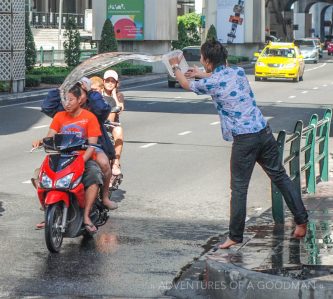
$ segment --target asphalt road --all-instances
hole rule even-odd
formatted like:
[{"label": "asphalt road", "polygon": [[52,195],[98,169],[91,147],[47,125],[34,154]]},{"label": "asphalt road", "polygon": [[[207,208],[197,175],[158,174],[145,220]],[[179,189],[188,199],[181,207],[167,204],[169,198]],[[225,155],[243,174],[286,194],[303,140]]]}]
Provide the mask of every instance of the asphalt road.
[{"label": "asphalt road", "polygon": [[[119,202],[119,209],[112,213],[109,221],[92,241],[79,238],[65,240],[60,254],[49,254],[45,245],[43,231],[35,231],[33,226],[43,218],[33,189],[29,181],[33,169],[39,166],[44,156],[43,152],[29,154],[31,140],[45,136],[50,119],[39,112],[40,100],[22,104],[0,106],[0,254],[0,296],[49,296],[56,295],[71,296],[75,295],[84,296],[100,295],[125,298],[142,297],[160,297],[181,269],[201,254],[208,239],[227,230],[230,194],[229,187],[229,161],[231,144],[222,140],[217,115],[209,98],[184,91],[180,88],[168,89],[166,81],[141,83],[125,89],[126,109],[121,118],[125,133],[125,145],[121,163],[124,176],[124,180],[118,191],[114,193],[114,199]],[[332,105],[333,83],[333,61],[326,59],[316,65],[307,65],[303,82],[296,83],[280,81],[254,82],[253,74],[248,76],[259,104],[275,133],[282,129],[291,131],[296,121],[301,118],[306,124],[313,113],[318,113],[321,117],[323,109]],[[261,169],[256,168],[250,185],[248,205],[248,217],[256,216],[270,207],[270,184]]]}]

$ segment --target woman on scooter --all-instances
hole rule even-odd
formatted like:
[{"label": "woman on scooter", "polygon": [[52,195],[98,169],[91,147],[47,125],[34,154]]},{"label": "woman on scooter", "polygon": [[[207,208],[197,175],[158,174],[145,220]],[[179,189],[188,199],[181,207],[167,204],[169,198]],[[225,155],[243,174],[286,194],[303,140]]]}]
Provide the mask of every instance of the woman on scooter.
[{"label": "woman on scooter", "polygon": [[[113,70],[107,70],[104,74],[103,87],[102,94],[105,100],[110,104],[112,109],[110,114],[109,113],[108,119],[112,122],[119,122],[119,116],[120,112],[124,110],[124,95],[118,90],[119,86],[119,78],[117,73]],[[122,151],[123,145],[123,129],[120,125],[112,129],[112,135],[114,139],[115,145],[115,155],[116,157],[113,162],[112,167],[112,175],[121,175],[120,163],[120,159]],[[112,110],[116,110],[114,109],[119,108],[119,110],[114,112]]]},{"label": "woman on scooter", "polygon": [[[53,119],[48,132],[47,137],[53,137],[56,133],[74,134],[87,139],[89,144],[96,144],[99,136],[101,136],[101,132],[99,126],[98,121],[95,115],[87,110],[81,107],[84,100],[82,97],[83,91],[79,86],[75,85],[69,91],[66,96],[66,100],[64,105],[65,111],[57,112]],[[90,211],[97,197],[99,188],[103,184],[102,174],[95,161],[96,157],[95,149],[90,147],[81,153],[86,166],[82,181],[85,187],[85,202],[84,217],[83,221],[86,229],[89,233],[94,233],[98,230],[93,224],[89,216]],[[33,141],[33,147],[37,147],[42,144],[42,140]]]}]

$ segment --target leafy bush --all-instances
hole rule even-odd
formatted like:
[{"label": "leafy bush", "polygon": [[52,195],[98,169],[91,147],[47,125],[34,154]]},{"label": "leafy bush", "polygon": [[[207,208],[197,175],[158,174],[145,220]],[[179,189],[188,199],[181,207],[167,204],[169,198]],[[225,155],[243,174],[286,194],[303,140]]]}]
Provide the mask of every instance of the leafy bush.
[{"label": "leafy bush", "polygon": [[26,87],[38,87],[40,85],[41,81],[41,77],[37,75],[26,75],[25,84],[26,82]]},{"label": "leafy bush", "polygon": [[183,21],[179,21],[178,26],[178,40],[176,41],[172,41],[172,48],[175,49],[182,49],[185,47],[190,45],[189,39],[186,32],[185,26]]},{"label": "leafy bush", "polygon": [[10,82],[8,81],[0,81],[0,92],[9,92],[10,90]]},{"label": "leafy bush", "polygon": [[124,75],[142,75],[146,73],[146,68],[143,66],[137,65],[139,66],[135,66],[124,68],[121,69],[121,74]]},{"label": "leafy bush", "polygon": [[29,74],[27,75],[46,75],[65,74],[69,74],[73,68],[65,67],[58,67],[53,66],[49,67],[41,67],[35,68],[27,73]]},{"label": "leafy bush", "polygon": [[65,79],[67,76],[67,74],[57,74],[53,75],[41,76],[41,82],[47,84],[62,84]]},{"label": "leafy bush", "polygon": [[117,52],[118,50],[118,46],[117,41],[115,37],[115,34],[113,25],[110,19],[109,18],[105,20],[102,30],[101,37],[101,38],[99,46],[99,53],[112,52]]},{"label": "leafy bush", "polygon": [[80,34],[74,21],[73,18],[69,18],[66,23],[65,28],[66,29],[64,35],[67,39],[63,44],[64,48],[65,62],[68,66],[76,66],[79,64],[80,60]]},{"label": "leafy bush", "polygon": [[37,55],[36,48],[33,35],[31,30],[29,22],[29,18],[26,17],[25,20],[25,60],[26,70],[30,70],[33,69],[33,68],[36,63]]},{"label": "leafy bush", "polygon": [[217,40],[217,34],[215,26],[212,24],[209,28],[207,34],[206,41],[211,41],[214,40],[212,39]]}]

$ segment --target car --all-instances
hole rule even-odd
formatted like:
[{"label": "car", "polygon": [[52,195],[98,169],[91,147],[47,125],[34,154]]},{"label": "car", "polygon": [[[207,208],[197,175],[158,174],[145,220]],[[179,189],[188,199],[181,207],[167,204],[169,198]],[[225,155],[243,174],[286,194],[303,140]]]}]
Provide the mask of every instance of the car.
[{"label": "car", "polygon": [[[294,44],[301,48],[303,46],[308,46],[314,47],[317,49],[318,53],[318,57],[321,58],[323,55],[323,48],[319,38],[304,38],[302,39],[298,39],[294,40]],[[308,59],[312,61],[314,60]]]},{"label": "car", "polygon": [[255,55],[258,59],[255,65],[255,81],[263,80],[267,80],[269,78],[278,78],[293,79],[294,83],[304,79],[303,78],[305,65],[303,57],[300,52],[299,48],[293,43],[276,42],[270,42],[263,50],[261,53],[255,53]]},{"label": "car", "polygon": [[[182,49],[184,57],[186,60],[189,66],[191,66],[191,67],[195,65],[199,67],[202,71],[203,69],[203,68],[200,62],[201,54],[200,50],[200,46],[189,46]],[[177,83],[177,79],[169,75],[168,76],[168,87],[171,88],[175,87],[176,83]]]},{"label": "car", "polygon": [[327,44],[327,51],[328,55],[332,55],[333,53],[333,42],[331,42]]},{"label": "car", "polygon": [[324,48],[327,49],[328,44],[333,42],[333,35],[326,35],[325,37],[324,44]]},{"label": "car", "polygon": [[320,56],[320,54],[317,43],[316,42],[314,39],[303,39],[301,40],[295,40],[294,42],[299,48],[304,58],[304,61],[307,62],[318,63]]}]

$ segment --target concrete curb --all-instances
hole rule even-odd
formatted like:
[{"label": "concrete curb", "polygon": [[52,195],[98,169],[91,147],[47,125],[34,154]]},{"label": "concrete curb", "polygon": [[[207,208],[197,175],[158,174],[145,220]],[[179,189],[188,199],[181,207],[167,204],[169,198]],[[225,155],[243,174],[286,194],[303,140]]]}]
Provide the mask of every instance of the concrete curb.
[{"label": "concrete curb", "polygon": [[236,266],[231,263],[224,263],[218,260],[208,257],[206,262],[207,276],[207,293],[213,298],[222,298],[226,299],[231,298],[254,298],[258,299],[277,298],[331,298],[333,291],[333,287],[332,282],[323,280],[319,278],[314,279],[300,280],[252,271]]},{"label": "concrete curb", "polygon": [[[43,89],[31,91],[28,91],[14,94],[8,93],[1,95],[0,96],[0,105],[3,105],[16,102],[16,100],[20,100],[20,102],[27,102],[31,100],[36,97],[43,97],[47,95],[48,91],[53,88],[49,88],[47,89]],[[167,80],[167,74],[151,74],[147,75],[134,77],[126,77],[120,78],[122,87],[126,87],[137,83],[145,82],[149,83],[152,81],[156,80],[163,79]]]}]

